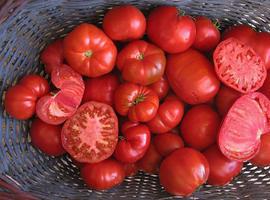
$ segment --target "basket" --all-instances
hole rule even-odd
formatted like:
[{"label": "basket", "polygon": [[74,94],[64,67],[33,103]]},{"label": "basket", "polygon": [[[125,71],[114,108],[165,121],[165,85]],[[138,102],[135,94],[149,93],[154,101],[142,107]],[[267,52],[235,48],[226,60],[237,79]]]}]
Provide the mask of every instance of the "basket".
[{"label": "basket", "polygon": [[[117,187],[108,191],[95,191],[86,187],[79,175],[79,171],[68,156],[56,158],[49,157],[32,147],[28,133],[30,125],[28,121],[18,121],[8,116],[4,110],[3,103],[6,89],[17,82],[24,74],[34,73],[45,75],[39,61],[39,55],[46,44],[57,38],[65,36],[75,26],[83,22],[90,22],[100,26],[105,12],[112,7],[121,4],[132,4],[143,10],[146,15],[151,8],[163,4],[175,5],[191,15],[205,15],[215,19],[219,19],[223,27],[237,23],[243,23],[251,25],[259,30],[270,31],[270,0],[228,0],[224,1],[214,0],[139,0],[114,1],[108,0],[40,0],[33,1],[21,0],[0,1],[0,93],[1,97],[0,132],[0,200],[5,199],[44,199],[53,200],[68,199],[72,200],[97,199],[175,199],[170,195],[159,185],[158,175],[145,174],[141,172],[134,177],[127,178],[124,183]],[[204,199],[211,200],[226,199],[230,200],[235,199],[250,199],[263,200],[270,199],[270,167],[258,168],[247,163],[240,176],[236,177],[234,181],[223,187],[214,187],[207,185],[200,188],[190,197],[185,199]]]}]

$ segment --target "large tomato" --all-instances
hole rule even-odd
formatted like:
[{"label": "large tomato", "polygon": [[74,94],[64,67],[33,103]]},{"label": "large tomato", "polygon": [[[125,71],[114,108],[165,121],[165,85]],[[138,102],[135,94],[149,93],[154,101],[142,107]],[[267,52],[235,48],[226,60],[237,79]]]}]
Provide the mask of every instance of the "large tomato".
[{"label": "large tomato", "polygon": [[154,45],[142,40],[138,40],[130,43],[121,50],[117,57],[117,68],[121,71],[123,79],[130,82],[139,84],[144,85],[148,85],[158,81],[164,74],[166,62],[166,58],[164,52],[159,48]]},{"label": "large tomato", "polygon": [[116,89],[114,97],[115,108],[118,113],[123,116],[128,116],[128,117],[131,121],[135,121],[146,122],[152,119],[156,115],[159,105],[159,101],[158,97],[155,92],[148,88],[147,87],[134,84],[130,83],[123,83]]},{"label": "large tomato", "polygon": [[32,123],[30,131],[31,141],[34,146],[39,149],[46,154],[52,156],[59,156],[65,153],[66,152],[64,148],[62,147],[61,136],[61,130],[62,128],[59,124],[58,126],[54,125],[47,124],[39,119],[37,117]]},{"label": "large tomato", "polygon": [[142,12],[134,6],[130,5],[121,5],[123,6],[118,6],[113,8],[106,13],[103,20],[103,28],[105,32],[111,39],[119,41],[125,41],[129,40],[138,39],[142,37],[144,35],[146,27],[146,20]]},{"label": "large tomato", "polygon": [[161,163],[159,176],[161,185],[164,186],[165,190],[171,194],[174,195],[188,196],[193,193],[196,189],[207,181],[209,173],[209,165],[204,155],[197,151],[193,149],[189,148],[180,148],[172,153],[167,157]]},{"label": "large tomato", "polygon": [[166,97],[168,93],[170,88],[169,87],[168,79],[167,79],[165,75],[164,76],[160,78],[161,79],[156,82],[150,85],[149,84],[149,88],[153,90],[158,96],[161,101],[164,97]]},{"label": "large tomato", "polygon": [[251,163],[258,166],[262,167],[269,166],[270,164],[270,133],[267,133],[261,136],[261,143],[259,151],[255,156],[255,157],[250,160]]},{"label": "large tomato", "polygon": [[190,104],[198,104],[207,102],[215,96],[219,89],[220,83],[215,73],[212,65],[207,58],[197,51],[190,49],[183,53],[176,54],[168,56],[167,62],[166,73],[168,79],[171,87],[180,99]]},{"label": "large tomato", "polygon": [[117,50],[113,42],[108,38],[104,32],[95,26],[91,24],[84,23],[78,26],[65,37],[64,42],[64,56],[69,65],[75,70],[81,74],[90,77],[97,77],[105,74],[111,72],[115,64],[116,58]]},{"label": "large tomato", "polygon": [[212,145],[212,146],[208,148],[204,151],[204,155],[208,161],[210,169],[210,173],[207,182],[212,185],[221,186],[225,185],[232,181],[232,179],[240,173],[243,166],[243,162],[234,161],[227,158],[221,153],[217,145]]},{"label": "large tomato", "polygon": [[147,34],[150,40],[154,43],[160,47],[165,51],[169,53],[177,53],[182,52],[188,49],[193,43],[195,39],[196,35],[196,27],[194,22],[190,16],[185,16],[180,14],[178,9],[173,6],[160,6],[151,11],[148,18],[147,27]]},{"label": "large tomato", "polygon": [[91,101],[82,105],[71,118],[66,121],[63,127],[61,134],[62,142],[63,146],[70,155],[76,160],[80,162],[87,163],[94,163],[99,162],[106,159],[112,155],[117,143],[118,139],[118,122],[117,117],[112,107],[106,104]]},{"label": "large tomato", "polygon": [[110,189],[122,183],[125,177],[125,172],[123,167],[122,164],[112,159],[108,159],[97,163],[93,163],[84,165],[81,169],[80,173],[82,178],[85,182],[91,189],[100,190],[105,190]]}]

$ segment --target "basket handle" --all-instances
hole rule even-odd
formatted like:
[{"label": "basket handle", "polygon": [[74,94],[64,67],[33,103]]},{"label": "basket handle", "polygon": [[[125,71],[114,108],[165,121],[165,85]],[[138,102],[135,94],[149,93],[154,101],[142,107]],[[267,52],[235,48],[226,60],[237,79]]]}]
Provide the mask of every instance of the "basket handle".
[{"label": "basket handle", "polygon": [[8,17],[20,7],[28,1],[26,0],[0,0],[0,24],[2,24],[6,19],[7,21]]}]

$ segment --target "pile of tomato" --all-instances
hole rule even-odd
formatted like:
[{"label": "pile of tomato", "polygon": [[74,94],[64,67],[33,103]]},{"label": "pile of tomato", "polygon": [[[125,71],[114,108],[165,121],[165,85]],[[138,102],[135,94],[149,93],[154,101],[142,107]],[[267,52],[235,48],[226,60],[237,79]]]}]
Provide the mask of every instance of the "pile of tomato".
[{"label": "pile of tomato", "polygon": [[100,190],[110,189],[124,181],[125,177],[135,175],[138,170],[159,175],[160,184],[172,195],[188,196],[204,183],[219,186],[227,184],[240,173],[244,162],[248,161],[260,167],[270,165],[270,79],[266,72],[270,67],[270,34],[266,32],[258,32],[248,25],[239,25],[228,27],[221,35],[218,24],[203,16],[193,17],[183,14],[174,6],[161,6],[152,10],[146,20],[143,13],[131,4],[111,8],[104,16],[102,28],[86,23],[80,24],[64,37],[49,44],[41,53],[40,58],[50,76],[50,82],[38,75],[26,75],[18,83],[7,90],[5,97],[5,110],[11,116],[20,120],[26,120],[34,117],[30,131],[32,144],[47,155],[58,156],[68,153],[80,170],[82,178],[91,189]]}]

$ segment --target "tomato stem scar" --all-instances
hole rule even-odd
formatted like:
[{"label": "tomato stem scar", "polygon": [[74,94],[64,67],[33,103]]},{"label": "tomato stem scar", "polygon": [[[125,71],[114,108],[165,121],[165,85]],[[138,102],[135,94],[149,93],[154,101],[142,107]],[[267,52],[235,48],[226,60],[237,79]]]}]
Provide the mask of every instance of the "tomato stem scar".
[{"label": "tomato stem scar", "polygon": [[93,52],[90,50],[89,50],[85,52],[84,55],[89,58],[90,57],[92,56]]}]

